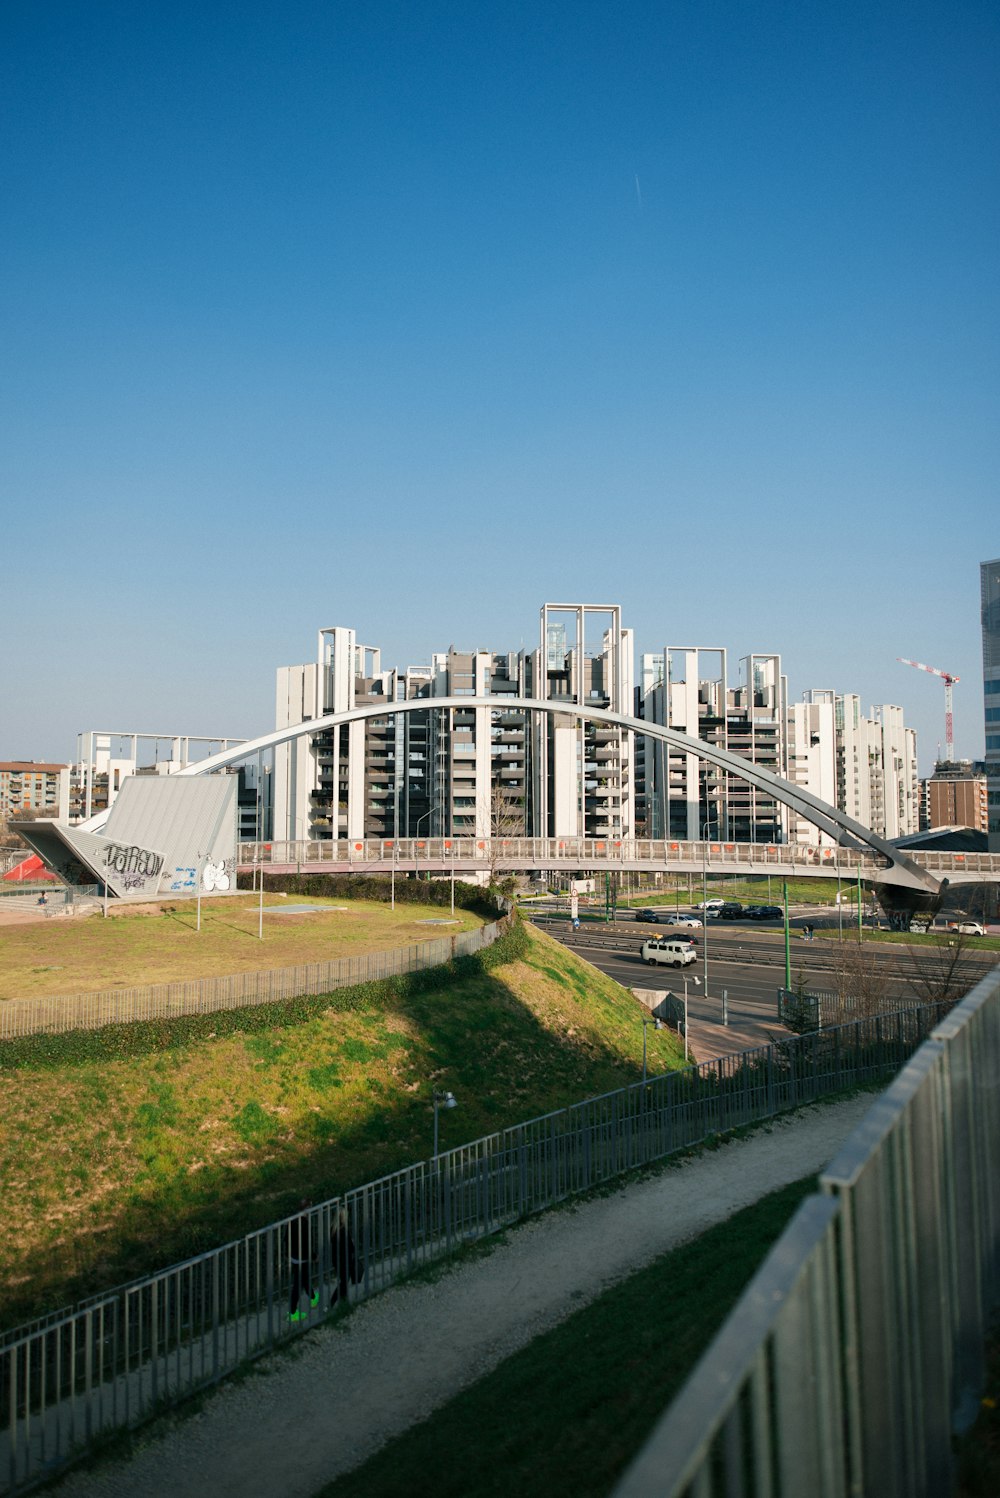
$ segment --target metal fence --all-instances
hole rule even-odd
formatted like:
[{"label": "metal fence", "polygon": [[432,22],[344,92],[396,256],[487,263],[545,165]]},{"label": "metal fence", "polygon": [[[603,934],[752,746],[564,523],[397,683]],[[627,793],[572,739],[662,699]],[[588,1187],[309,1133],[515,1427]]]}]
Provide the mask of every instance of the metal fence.
[{"label": "metal fence", "polygon": [[44,904],[48,914],[78,906],[90,906],[97,900],[100,887],[96,885],[72,886],[48,884],[29,886],[16,885],[6,889],[0,889],[0,909],[6,910],[35,907]]},{"label": "metal fence", "polygon": [[516,1126],[414,1165],[313,1208],[307,1214],[316,1307],[303,1308],[304,1320],[289,1320],[297,1219],[286,1220],[0,1338],[0,1482],[13,1494],[52,1474],[101,1433],[134,1425],[165,1404],[174,1403],[323,1318],[336,1298],[367,1298],[420,1266],[582,1191],[717,1134],[851,1087],[893,1077],[947,1010],[935,1004],[756,1049],[648,1080]]},{"label": "metal fence", "polygon": [[614,1498],[750,1498],[807,1493],[829,1498],[934,1498],[953,1492],[952,1434],[969,1427],[979,1407],[987,1320],[1000,1295],[1000,973],[993,972],[942,1020],[845,1144],[821,1179],[821,1192],[804,1202],[701,1362],[616,1490]]},{"label": "metal fence", "polygon": [[64,996],[0,1000],[0,1040],[29,1034],[98,1028],[105,1025],[255,1006],[312,994],[323,994],[346,986],[375,981],[444,964],[456,957],[472,954],[490,945],[506,926],[506,918],[465,932],[382,952],[291,967]]}]

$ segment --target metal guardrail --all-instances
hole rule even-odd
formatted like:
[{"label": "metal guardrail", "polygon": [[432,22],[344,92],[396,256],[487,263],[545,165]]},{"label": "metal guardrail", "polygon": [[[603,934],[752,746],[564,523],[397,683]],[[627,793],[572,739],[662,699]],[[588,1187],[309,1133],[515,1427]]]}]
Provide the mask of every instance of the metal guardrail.
[{"label": "metal guardrail", "polygon": [[979,1407],[987,1317],[1000,1296],[1000,1086],[1000,971],[985,979],[941,1021],[845,1144],[821,1178],[821,1193],[806,1200],[618,1487],[613,1498],[742,1498],[748,1494],[815,1494],[827,1498],[933,1498],[953,1492],[952,1433],[969,1427]]},{"label": "metal guardrail", "polygon": [[37,907],[44,895],[44,904],[51,910],[89,903],[98,898],[100,886],[94,885],[73,886],[45,884],[32,886],[29,881],[27,886],[16,885],[0,890],[0,908],[4,909]]},{"label": "metal guardrail", "polygon": [[97,1028],[106,1025],[256,1006],[310,994],[323,994],[340,988],[442,965],[458,956],[474,954],[492,943],[507,924],[502,920],[461,933],[395,949],[291,967],[71,995],[0,1000],[0,1040],[33,1034]]},{"label": "metal guardrail", "polygon": [[[384,873],[394,867],[447,873],[451,867],[476,868],[675,868],[707,869],[713,873],[729,868],[780,869],[793,874],[874,878],[886,865],[884,860],[865,850],[810,844],[768,844],[715,840],[707,842],[664,839],[646,839],[517,837],[496,839],[457,836],[424,838],[311,840],[240,843],[238,851],[239,868],[247,872],[256,865],[319,869],[328,866],[362,872],[367,866]],[[934,873],[1000,876],[1000,854],[907,850],[907,856]]]},{"label": "metal guardrail", "polygon": [[[336,1285],[348,1299],[370,1296],[431,1261],[593,1186],[715,1135],[855,1085],[874,1083],[894,1075],[947,1010],[934,1004],[759,1048],[651,1079],[516,1126],[414,1165],[310,1210],[309,1237],[317,1249],[315,1322],[329,1310]],[[294,1231],[291,1218],[0,1338],[0,1492],[18,1493],[53,1474],[100,1433],[136,1425],[155,1411],[215,1382],[240,1364],[297,1335],[309,1321],[288,1321]],[[356,1285],[342,1283],[345,1239],[336,1234],[341,1215],[357,1255]]]}]

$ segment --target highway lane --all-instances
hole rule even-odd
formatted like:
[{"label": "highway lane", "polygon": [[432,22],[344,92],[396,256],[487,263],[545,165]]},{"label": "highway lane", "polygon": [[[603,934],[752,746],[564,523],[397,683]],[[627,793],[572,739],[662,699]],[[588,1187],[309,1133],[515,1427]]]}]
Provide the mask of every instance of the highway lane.
[{"label": "highway lane", "polygon": [[[785,977],[784,934],[780,928],[710,922],[705,929],[691,932],[629,920],[613,923],[584,922],[575,933],[565,915],[546,918],[538,912],[532,916],[539,926],[624,986],[682,995],[687,974],[692,1037],[700,1030],[699,1059],[752,1044],[765,1043],[770,1036],[787,1033],[777,1020],[777,992]],[[923,971],[926,980],[940,970],[941,956],[937,948],[864,944],[865,961],[870,959],[889,997],[906,1006],[927,997],[913,980]],[[800,931],[793,930],[790,943],[792,987],[801,980],[809,992],[835,991],[841,958],[837,939],[805,941]],[[646,938],[671,933],[693,939],[699,959],[683,970],[643,964],[639,949]],[[970,987],[993,963],[984,955],[969,957],[966,971]],[[691,981],[696,976],[704,980],[706,945],[708,954],[708,989]],[[725,992],[730,1035],[721,1028]]]}]

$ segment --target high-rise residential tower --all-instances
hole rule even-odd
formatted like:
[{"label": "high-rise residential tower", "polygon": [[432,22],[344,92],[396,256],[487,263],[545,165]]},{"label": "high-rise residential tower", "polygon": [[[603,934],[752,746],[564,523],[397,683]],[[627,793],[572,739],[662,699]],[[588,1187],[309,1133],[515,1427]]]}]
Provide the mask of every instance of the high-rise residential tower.
[{"label": "high-rise residential tower", "polygon": [[980,563],[985,729],[985,754],[987,785],[987,808],[989,851],[1000,852],[1000,558]]}]

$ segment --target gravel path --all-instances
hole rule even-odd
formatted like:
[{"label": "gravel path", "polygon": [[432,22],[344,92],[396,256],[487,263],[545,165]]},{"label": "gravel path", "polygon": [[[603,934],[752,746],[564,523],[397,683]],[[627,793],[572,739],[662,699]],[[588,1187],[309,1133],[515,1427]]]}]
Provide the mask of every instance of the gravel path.
[{"label": "gravel path", "polygon": [[133,1457],[67,1476],[55,1490],[62,1498],[177,1498],[181,1494],[233,1498],[310,1498],[324,1483],[356,1466],[389,1439],[423,1418],[529,1341],[635,1270],[782,1185],[823,1168],[872,1103],[868,1096],[810,1109],[614,1193],[534,1219],[519,1227],[489,1256],[454,1268],[435,1283],[402,1285],[359,1306],[348,1320],[302,1339],[299,1356],[274,1357],[256,1365],[261,1374],[213,1393],[202,1413],[155,1432]]}]

